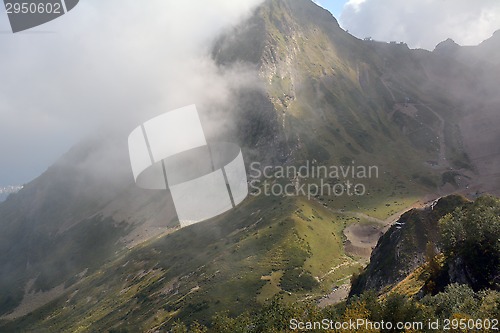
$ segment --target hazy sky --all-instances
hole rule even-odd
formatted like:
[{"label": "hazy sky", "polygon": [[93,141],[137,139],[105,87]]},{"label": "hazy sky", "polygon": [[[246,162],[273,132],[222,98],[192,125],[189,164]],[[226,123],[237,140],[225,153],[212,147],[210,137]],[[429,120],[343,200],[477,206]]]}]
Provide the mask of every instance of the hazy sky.
[{"label": "hazy sky", "polygon": [[[208,56],[210,43],[222,30],[244,19],[261,0],[166,1],[162,0],[81,0],[79,5],[67,14],[47,24],[23,33],[11,34],[4,9],[0,10],[0,186],[26,183],[39,175],[74,144],[106,122],[140,116],[144,118],[214,96],[225,96],[231,83],[216,67]],[[437,43],[449,37],[462,44],[476,44],[490,36],[500,25],[500,0],[357,0],[343,1],[319,0],[315,2],[329,9],[339,19],[341,26],[360,38],[368,36],[381,40],[405,41],[412,47],[434,48]]]},{"label": "hazy sky", "polygon": [[144,120],[168,110],[212,98],[225,98],[230,84],[226,73],[221,73],[210,58],[210,45],[220,32],[244,19],[261,0],[211,0],[208,7],[205,2],[195,1],[82,0],[71,12],[53,21],[29,31],[12,34],[4,10],[0,13],[0,185],[26,183],[39,175],[59,157],[77,142],[99,128],[99,124],[114,122],[124,123],[131,118]]},{"label": "hazy sky", "polygon": [[404,41],[412,48],[423,48],[431,50],[441,41],[451,38],[461,45],[475,45],[492,36],[493,32],[500,29],[500,0],[494,0],[354,0],[318,0],[317,3],[330,10],[338,19],[341,26],[352,34],[360,38],[369,37],[382,41]]}]

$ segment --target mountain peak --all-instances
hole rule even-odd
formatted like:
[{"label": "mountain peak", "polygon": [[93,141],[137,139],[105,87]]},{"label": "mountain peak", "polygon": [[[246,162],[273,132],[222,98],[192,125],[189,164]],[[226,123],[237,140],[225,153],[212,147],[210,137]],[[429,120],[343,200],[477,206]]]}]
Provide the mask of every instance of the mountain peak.
[{"label": "mountain peak", "polygon": [[287,2],[283,0],[278,0],[279,2],[288,4],[290,9],[295,15],[299,20],[304,20],[304,23],[309,24],[312,22],[314,22],[319,25],[326,24],[331,27],[332,23],[339,27],[338,23],[335,17],[327,10],[318,5],[314,2],[310,0],[299,0]]},{"label": "mountain peak", "polygon": [[492,36],[482,42],[480,45],[490,45],[495,46],[499,44],[500,42],[500,29],[498,30],[496,30],[492,35]]},{"label": "mountain peak", "polygon": [[448,53],[456,52],[460,47],[460,45],[456,43],[453,39],[449,38],[442,42],[441,42],[435,47],[434,52],[441,54],[450,54]]}]

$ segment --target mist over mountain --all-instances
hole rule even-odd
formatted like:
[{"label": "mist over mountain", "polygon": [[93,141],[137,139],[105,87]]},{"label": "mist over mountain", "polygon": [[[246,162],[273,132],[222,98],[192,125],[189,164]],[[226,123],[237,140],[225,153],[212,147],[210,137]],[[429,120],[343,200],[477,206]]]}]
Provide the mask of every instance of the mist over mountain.
[{"label": "mist over mountain", "polygon": [[17,193],[21,188],[22,190],[22,186],[16,185],[17,186],[11,185],[7,186],[0,187],[0,202],[4,201],[9,195],[13,193]]},{"label": "mist over mountain", "polygon": [[[165,331],[178,319],[189,323],[195,320],[208,324],[213,315],[226,311],[235,316],[258,309],[278,294],[293,302],[309,299],[331,305],[347,297],[351,276],[365,267],[376,245],[372,259],[381,260],[387,253],[379,246],[397,230],[393,225],[405,211],[452,193],[474,198],[483,193],[500,195],[500,131],[500,84],[500,33],[478,45],[463,47],[448,39],[431,51],[409,49],[407,45],[360,40],[341,29],[334,16],[309,0],[267,0],[240,24],[225,30],[214,42],[210,52],[221,87],[195,100],[208,142],[229,141],[241,145],[248,173],[250,164],[258,161],[261,166],[346,165],[377,166],[381,176],[363,180],[367,193],[362,196],[250,196],[237,208],[203,223],[180,229],[169,191],[141,190],[134,182],[128,154],[127,137],[143,114],[101,130],[72,148],[42,175],[0,204],[0,320],[0,330],[48,332],[99,331]],[[394,273],[392,265],[382,272],[367,272],[356,286],[355,291],[384,286],[402,280],[422,262],[423,241],[405,250],[413,265]],[[437,220],[464,202],[457,199]],[[341,182],[337,179],[329,179],[333,185]]]}]

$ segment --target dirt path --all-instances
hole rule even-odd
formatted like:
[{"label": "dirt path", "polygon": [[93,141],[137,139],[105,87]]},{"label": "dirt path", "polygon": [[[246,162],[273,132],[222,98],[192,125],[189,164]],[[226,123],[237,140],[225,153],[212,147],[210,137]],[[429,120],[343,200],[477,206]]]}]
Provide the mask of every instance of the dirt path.
[{"label": "dirt path", "polygon": [[350,283],[348,283],[333,289],[331,293],[325,296],[319,300],[318,305],[321,309],[327,306],[337,304],[342,301],[346,299],[348,296],[351,288]]}]

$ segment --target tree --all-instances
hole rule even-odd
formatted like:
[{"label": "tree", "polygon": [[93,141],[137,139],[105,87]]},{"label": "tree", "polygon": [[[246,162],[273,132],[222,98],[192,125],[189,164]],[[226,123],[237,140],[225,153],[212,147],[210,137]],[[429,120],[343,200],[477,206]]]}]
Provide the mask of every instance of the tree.
[{"label": "tree", "polygon": [[487,288],[500,290],[499,282],[500,252],[500,200],[490,196],[484,196],[479,198],[474,202],[457,209],[452,213],[447,215],[440,220],[441,245],[448,262],[454,270],[455,275],[461,276],[476,290]]},{"label": "tree", "polygon": [[[341,322],[348,322],[353,321],[355,322],[360,319],[369,320],[371,315],[370,311],[366,308],[366,302],[361,300],[356,300],[349,305],[345,311]],[[379,330],[373,329],[369,327],[363,327],[355,331],[358,333],[372,333],[379,332]],[[340,332],[354,332],[351,330],[343,330]]]}]

